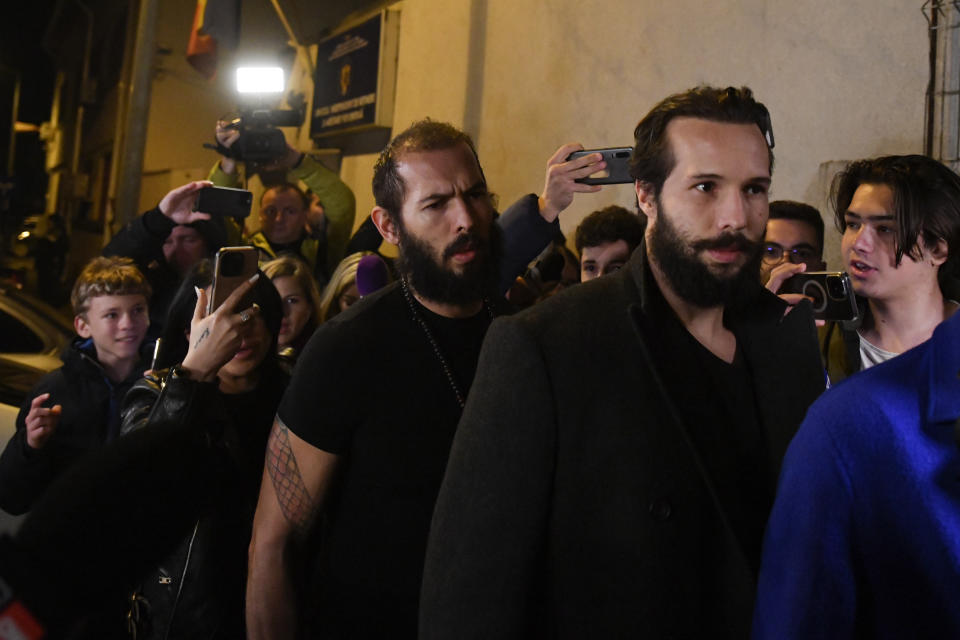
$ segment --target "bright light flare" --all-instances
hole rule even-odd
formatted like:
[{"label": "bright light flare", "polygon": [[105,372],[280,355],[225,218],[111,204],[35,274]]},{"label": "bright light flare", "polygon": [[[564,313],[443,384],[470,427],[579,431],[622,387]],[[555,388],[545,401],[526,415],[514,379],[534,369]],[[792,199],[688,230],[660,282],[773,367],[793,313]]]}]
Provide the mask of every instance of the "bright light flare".
[{"label": "bright light flare", "polygon": [[282,93],[284,89],[284,73],[282,67],[237,67],[237,89],[239,93],[258,94]]}]

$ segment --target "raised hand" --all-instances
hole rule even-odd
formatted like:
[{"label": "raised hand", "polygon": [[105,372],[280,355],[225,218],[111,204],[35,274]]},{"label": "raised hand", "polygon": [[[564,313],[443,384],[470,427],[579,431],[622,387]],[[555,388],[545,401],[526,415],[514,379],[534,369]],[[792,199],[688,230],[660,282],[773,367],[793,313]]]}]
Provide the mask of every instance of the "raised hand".
[{"label": "raised hand", "polygon": [[61,417],[62,406],[58,404],[46,409],[42,406],[50,397],[50,393],[43,393],[32,400],[29,411],[25,420],[27,445],[34,449],[39,449],[43,447],[57,428]]},{"label": "raised hand", "polygon": [[198,289],[198,297],[190,330],[188,352],[181,366],[191,378],[200,381],[211,381],[215,379],[220,368],[236,354],[243,340],[253,329],[253,320],[260,310],[256,304],[239,311],[235,310],[242,298],[249,292],[260,275],[256,273],[251,279],[237,287],[213,313],[206,315],[207,295],[205,290]]},{"label": "raised hand", "polygon": [[587,177],[604,169],[606,164],[599,153],[585,156],[569,161],[565,160],[572,152],[584,150],[580,143],[569,143],[560,147],[548,160],[543,193],[539,197],[540,214],[549,222],[553,222],[563,210],[571,204],[576,192],[591,193],[600,191],[602,186],[577,183],[575,180]]},{"label": "raised hand", "polygon": [[210,219],[210,214],[192,210],[196,199],[197,192],[204,188],[213,184],[208,181],[196,181],[176,188],[167,193],[158,205],[160,212],[181,226],[196,221]]},{"label": "raised hand", "polygon": [[[228,149],[239,139],[240,133],[236,128],[229,127],[230,122],[222,121],[218,121],[215,130],[215,137],[219,144]],[[236,160],[221,155],[220,165],[223,172],[231,175],[236,172]]]}]

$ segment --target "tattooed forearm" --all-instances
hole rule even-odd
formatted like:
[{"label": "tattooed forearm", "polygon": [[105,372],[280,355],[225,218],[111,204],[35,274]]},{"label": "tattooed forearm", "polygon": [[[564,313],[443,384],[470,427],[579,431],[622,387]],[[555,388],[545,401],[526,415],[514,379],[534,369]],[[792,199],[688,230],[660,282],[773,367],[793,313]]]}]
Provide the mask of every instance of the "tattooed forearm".
[{"label": "tattooed forearm", "polygon": [[267,449],[266,465],[283,515],[293,526],[298,535],[302,537],[307,534],[314,510],[313,503],[305,485],[291,447],[287,427],[277,418],[271,433]]},{"label": "tattooed forearm", "polygon": [[198,348],[199,346],[210,334],[209,328],[205,328],[197,340],[194,345],[194,349]]}]

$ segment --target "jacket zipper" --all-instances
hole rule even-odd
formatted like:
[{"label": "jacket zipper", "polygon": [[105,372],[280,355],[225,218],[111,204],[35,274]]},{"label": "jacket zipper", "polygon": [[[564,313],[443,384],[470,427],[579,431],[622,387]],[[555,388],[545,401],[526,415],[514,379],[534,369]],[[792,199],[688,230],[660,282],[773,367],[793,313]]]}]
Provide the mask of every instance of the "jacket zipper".
[{"label": "jacket zipper", "polygon": [[190,539],[185,560],[183,569],[178,586],[176,596],[173,604],[164,636],[164,640],[168,640],[177,609],[181,596],[192,553],[192,550],[198,530],[199,520],[195,524]]}]

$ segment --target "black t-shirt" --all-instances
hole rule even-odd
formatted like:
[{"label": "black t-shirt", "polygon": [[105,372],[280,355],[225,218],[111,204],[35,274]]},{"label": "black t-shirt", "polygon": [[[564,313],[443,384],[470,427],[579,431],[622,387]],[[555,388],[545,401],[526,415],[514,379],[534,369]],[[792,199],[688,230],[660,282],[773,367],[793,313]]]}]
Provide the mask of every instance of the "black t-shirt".
[{"label": "black t-shirt", "polygon": [[[327,628],[350,630],[353,637],[388,628],[406,636],[415,633],[418,599],[429,524],[461,410],[447,376],[423,329],[416,323],[399,286],[394,284],[366,298],[318,329],[300,357],[278,415],[289,429],[311,445],[341,456],[338,481],[325,506],[328,528],[323,538],[321,615]],[[426,321],[464,396],[472,382],[482,341],[491,319],[487,309],[468,319],[450,319],[433,314],[413,300],[418,314]]]},{"label": "black t-shirt", "polygon": [[[714,355],[686,330],[667,303],[651,277],[649,284],[650,297],[648,307],[658,338],[648,342],[658,371],[714,487],[747,558],[756,574],[759,568],[763,531],[773,503],[775,477],[770,468],[765,435],[760,422],[752,375],[738,347],[734,362],[728,363]],[[705,551],[705,561],[709,563],[711,552]],[[736,325],[726,327],[737,335]],[[725,323],[731,319],[731,313],[725,313]]]}]

